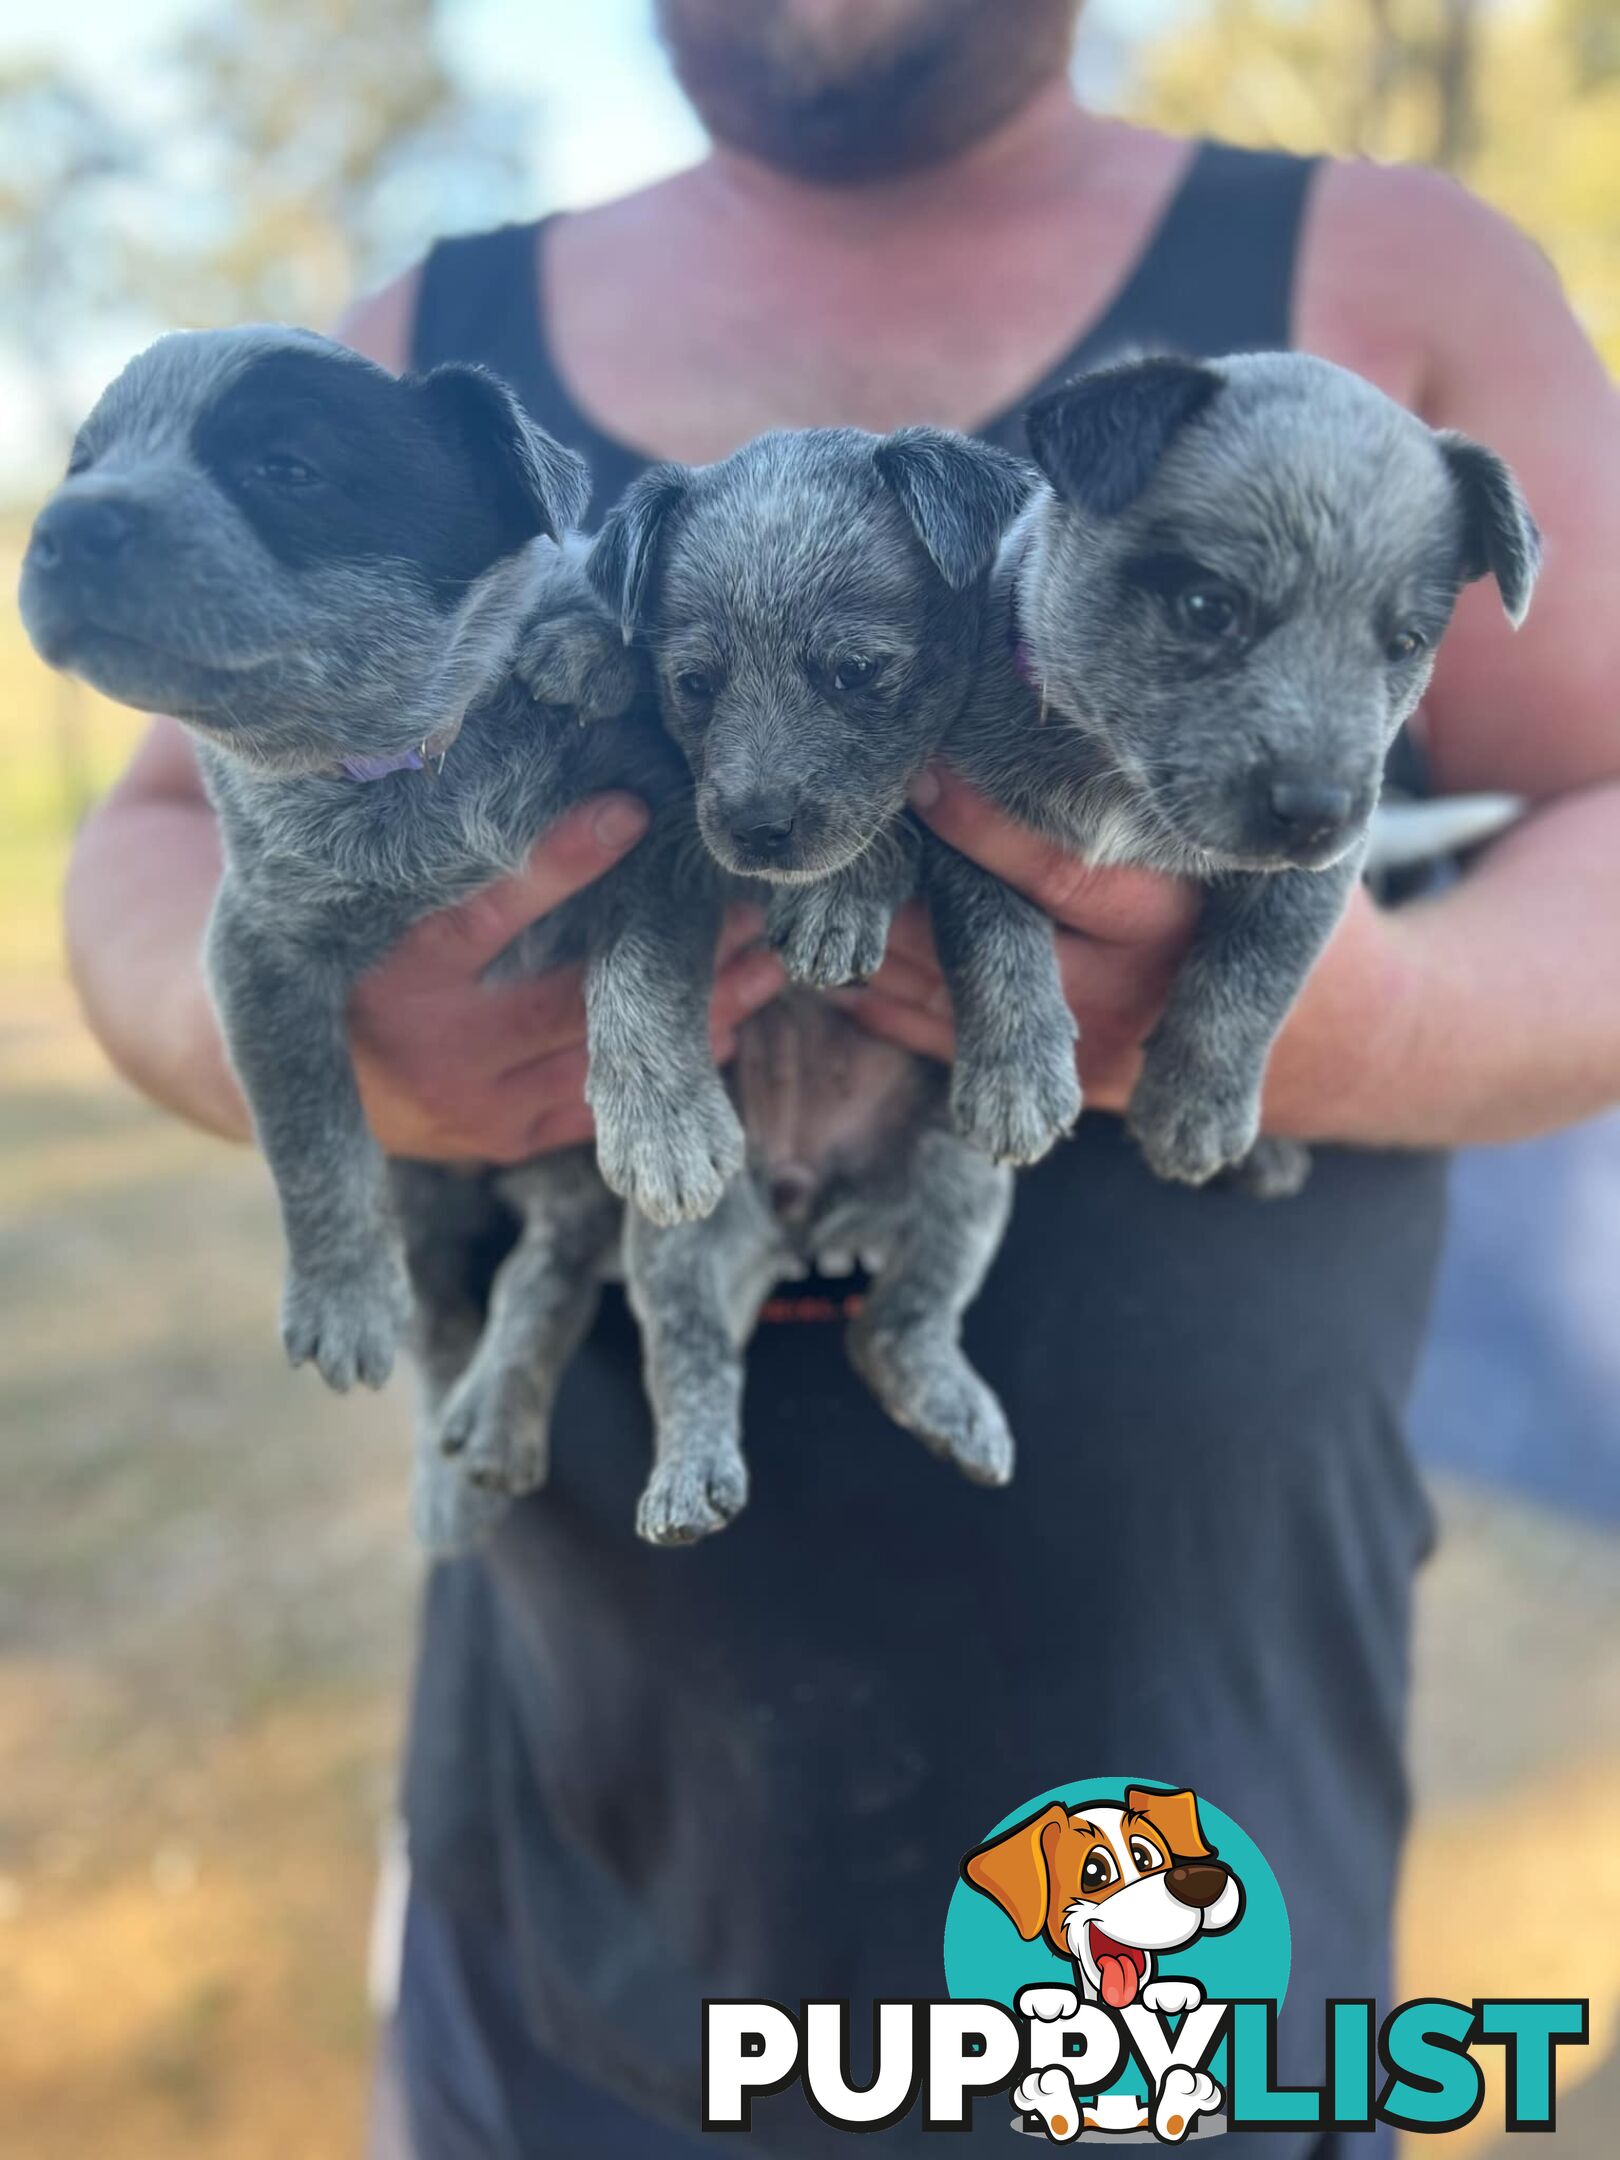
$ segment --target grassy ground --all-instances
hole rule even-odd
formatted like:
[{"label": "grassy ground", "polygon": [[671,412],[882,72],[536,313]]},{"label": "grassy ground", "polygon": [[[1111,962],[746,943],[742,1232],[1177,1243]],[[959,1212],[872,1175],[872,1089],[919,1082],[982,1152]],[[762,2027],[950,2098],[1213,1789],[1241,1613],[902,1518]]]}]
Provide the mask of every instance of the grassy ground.
[{"label": "grassy ground", "polygon": [[[370,2046],[361,1967],[377,1831],[389,1799],[414,1568],[405,1531],[403,1405],[395,1396],[342,1403],[283,1367],[273,1337],[277,1242],[265,1178],[253,1160],[182,1131],[132,1099],[100,1065],[58,980],[54,899],[71,818],[47,685],[9,621],[0,632],[9,749],[0,809],[0,1423],[6,1454],[0,1534],[0,2119],[20,2160],[168,2160],[178,2150],[237,2160],[338,2160],[357,2151]],[[1403,1991],[1592,1994],[1596,2047],[1567,2063],[1561,2138],[1573,2160],[1611,2153],[1620,2092],[1613,2047],[1620,1990],[1620,1579],[1611,1542],[1572,1525],[1448,1488],[1445,1544],[1424,1589],[1415,1744],[1420,1813],[1403,1912]],[[93,705],[83,714],[80,769],[92,786],[117,766],[137,723]],[[1502,2119],[1496,2099],[1454,2149],[1482,2154]]]}]

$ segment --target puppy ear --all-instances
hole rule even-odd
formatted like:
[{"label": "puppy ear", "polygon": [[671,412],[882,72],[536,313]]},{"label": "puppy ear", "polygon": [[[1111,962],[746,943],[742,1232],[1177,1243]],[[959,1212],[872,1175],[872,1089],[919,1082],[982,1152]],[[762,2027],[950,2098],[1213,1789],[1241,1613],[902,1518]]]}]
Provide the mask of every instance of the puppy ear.
[{"label": "puppy ear", "polygon": [[688,491],[689,477],[684,467],[668,462],[651,468],[632,483],[605,521],[586,558],[585,571],[595,591],[618,618],[625,642],[629,644],[641,626],[665,520]]},{"label": "puppy ear", "polygon": [[1444,429],[1437,438],[1464,511],[1465,577],[1471,581],[1493,575],[1509,620],[1516,629],[1525,618],[1542,561],[1541,534],[1509,466],[1493,452],[1459,432]]},{"label": "puppy ear", "polygon": [[1220,374],[1208,365],[1173,357],[1154,357],[1089,373],[1035,402],[1024,416],[1032,454],[1061,497],[1098,516],[1117,516],[1141,495],[1177,433],[1208,405],[1223,383]]},{"label": "puppy ear", "polygon": [[590,478],[585,461],[532,422],[502,380],[481,367],[448,363],[412,380],[435,423],[447,429],[481,478],[496,491],[493,500],[516,545],[538,536],[558,539],[581,519],[589,500]]},{"label": "puppy ear", "polygon": [[1204,1838],[1198,1815],[1195,1795],[1189,1790],[1162,1792],[1147,1788],[1129,1787],[1124,1796],[1127,1811],[1143,1816],[1161,1835],[1173,1859],[1182,1861],[1207,1859],[1213,1851]]},{"label": "puppy ear", "polygon": [[1023,1941],[1033,1941],[1045,1928],[1050,1902],[1050,1850],[1068,1824],[1068,1813],[1062,1805],[1054,1803],[1039,1815],[1018,1825],[964,1858],[961,1871],[965,1881],[998,1904],[1012,1920]]},{"label": "puppy ear", "polygon": [[1003,450],[942,429],[913,425],[890,435],[877,446],[873,458],[883,482],[895,493],[938,570],[953,590],[964,590],[991,567],[1002,536],[1028,497],[1035,479],[1028,466]]}]

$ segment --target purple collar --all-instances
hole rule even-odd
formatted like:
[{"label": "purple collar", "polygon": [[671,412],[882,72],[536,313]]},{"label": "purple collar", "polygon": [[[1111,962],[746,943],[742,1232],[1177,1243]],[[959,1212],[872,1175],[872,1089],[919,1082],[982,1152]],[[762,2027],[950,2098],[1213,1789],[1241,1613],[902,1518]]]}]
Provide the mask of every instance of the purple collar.
[{"label": "purple collar", "polygon": [[338,760],[337,775],[357,783],[376,782],[398,773],[431,770],[437,773],[442,771],[445,758],[461,727],[459,721],[423,740],[420,744],[400,752],[374,757],[349,757]]},{"label": "purple collar", "polygon": [[339,760],[339,774],[353,782],[367,783],[383,779],[399,772],[424,770],[426,762],[421,748],[417,747],[393,755],[371,758],[359,757]]}]

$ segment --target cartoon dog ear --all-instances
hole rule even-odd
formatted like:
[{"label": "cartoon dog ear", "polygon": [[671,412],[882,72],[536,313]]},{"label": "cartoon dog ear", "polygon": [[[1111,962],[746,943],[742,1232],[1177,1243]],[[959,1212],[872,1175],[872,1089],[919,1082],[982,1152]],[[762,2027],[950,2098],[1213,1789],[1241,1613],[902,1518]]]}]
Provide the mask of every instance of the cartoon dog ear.
[{"label": "cartoon dog ear", "polygon": [[1457,431],[1443,430],[1437,438],[1462,505],[1464,516],[1465,576],[1470,582],[1491,574],[1496,581],[1505,611],[1514,628],[1520,627],[1527,613],[1542,560],[1541,534],[1509,466],[1493,452]]},{"label": "cartoon dog ear", "polygon": [[1144,1816],[1163,1839],[1173,1860],[1194,1861],[1208,1858],[1214,1850],[1203,1837],[1195,1796],[1191,1790],[1164,1792],[1146,1788],[1129,1787],[1124,1796],[1127,1811]]},{"label": "cartoon dog ear", "polygon": [[585,569],[591,585],[619,620],[625,643],[631,642],[642,622],[665,521],[686,495],[690,477],[680,464],[666,463],[652,467],[631,484],[604,523],[586,558]]},{"label": "cartoon dog ear", "polygon": [[451,434],[486,486],[515,547],[540,535],[556,540],[581,520],[590,497],[590,476],[585,461],[532,422],[505,383],[482,367],[451,362],[409,380],[418,391],[430,415]]},{"label": "cartoon dog ear", "polygon": [[1007,452],[947,430],[921,425],[904,428],[886,437],[875,449],[874,460],[881,479],[897,496],[927,552],[952,590],[962,591],[990,569],[1002,537],[1032,491],[1035,476],[1024,463]]},{"label": "cartoon dog ear", "polygon": [[1033,1941],[1045,1928],[1050,1902],[1050,1861],[1052,1847],[1069,1822],[1066,1809],[1056,1802],[1039,1815],[1023,1822],[967,1856],[961,1865],[964,1880],[998,1904],[1012,1920],[1023,1941]]},{"label": "cartoon dog ear", "polygon": [[1032,454],[1061,497],[1098,516],[1117,516],[1142,494],[1178,431],[1207,407],[1224,380],[1214,368],[1176,357],[1153,357],[1088,373],[1033,403],[1024,418]]}]

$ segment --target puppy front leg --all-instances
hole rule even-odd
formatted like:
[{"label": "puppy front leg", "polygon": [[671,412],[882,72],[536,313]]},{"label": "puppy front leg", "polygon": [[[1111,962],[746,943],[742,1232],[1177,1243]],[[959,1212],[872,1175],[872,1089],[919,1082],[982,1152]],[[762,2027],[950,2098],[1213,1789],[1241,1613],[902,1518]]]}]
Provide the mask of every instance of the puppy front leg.
[{"label": "puppy front leg", "polygon": [[1074,1123],[1082,1106],[1075,1054],[1078,1030],[1062,993],[1051,922],[1039,909],[978,865],[930,836],[924,843],[923,878],[939,960],[952,1000],[956,1044],[950,1104],[958,1133],[995,1162],[1022,1164],[1038,1161]]},{"label": "puppy front leg", "polygon": [[645,1379],[655,1430],[655,1464],[638,1506],[637,1532],[654,1545],[685,1545],[726,1526],[748,1498],[748,1477],[740,1437],[744,1348],[772,1279],[773,1228],[748,1178],[731,1182],[718,1210],[704,1222],[661,1227],[631,1212],[625,1231],[626,1288],[642,1332]]},{"label": "puppy front leg", "polygon": [[547,1474],[551,1405],[564,1369],[586,1333],[599,1303],[602,1265],[619,1232],[621,1208],[604,1186],[589,1150],[570,1148],[499,1176],[496,1189],[522,1216],[521,1237],[496,1274],[486,1321],[474,1355],[443,1406],[438,1444],[475,1486],[516,1495],[539,1487]]},{"label": "puppy front leg", "polygon": [[691,873],[690,809],[688,803],[659,822],[653,833],[613,875],[607,917],[586,968],[585,993],[589,1050],[586,1094],[596,1120],[598,1164],[608,1186],[659,1225],[699,1219],[713,1212],[745,1155],[742,1129],[714,1064],[707,1021],[715,944],[720,922],[720,890],[713,876]]},{"label": "puppy front leg", "polygon": [[1012,1205],[1012,1175],[945,1130],[921,1135],[893,1248],[849,1330],[850,1358],[892,1419],[979,1484],[1004,1485],[1012,1475],[1015,1446],[997,1397],[967,1361],[960,1344],[961,1323],[998,1251]]},{"label": "puppy front leg", "polygon": [[920,842],[916,826],[909,817],[898,820],[840,872],[812,884],[774,885],[767,907],[767,937],[794,981],[820,989],[868,980],[882,962],[894,914],[916,888]]},{"label": "puppy front leg", "polygon": [[1184,960],[1162,1018],[1145,1046],[1144,1064],[1131,1098],[1126,1123],[1159,1177],[1198,1185],[1247,1159],[1258,1139],[1263,1078],[1273,1043],[1338,920],[1359,873],[1359,855],[1319,872],[1295,870],[1230,876],[1208,890],[1192,948]]},{"label": "puppy front leg", "polygon": [[210,922],[207,953],[210,977],[234,1068],[247,1096],[280,1203],[287,1249],[281,1333],[293,1365],[313,1360],[329,1386],[343,1392],[357,1380],[375,1388],[387,1381],[411,1306],[400,1236],[391,1211],[384,1159],[364,1118],[344,1030],[348,975],[330,960],[277,941],[270,927],[241,909],[227,883]]}]

